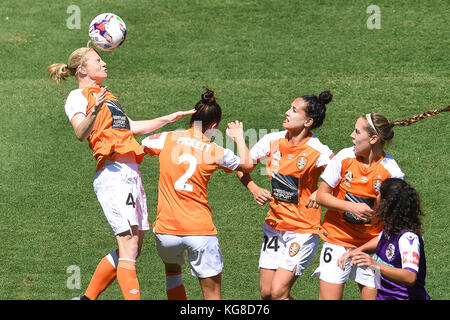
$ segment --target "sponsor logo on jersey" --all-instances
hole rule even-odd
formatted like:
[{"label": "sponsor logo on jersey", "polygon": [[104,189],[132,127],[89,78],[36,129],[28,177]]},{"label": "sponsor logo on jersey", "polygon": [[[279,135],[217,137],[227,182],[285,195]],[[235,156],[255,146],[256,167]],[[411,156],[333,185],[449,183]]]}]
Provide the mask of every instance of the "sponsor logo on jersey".
[{"label": "sponsor logo on jersey", "polygon": [[344,176],[347,181],[351,182],[353,178],[353,173],[350,171],[346,171]]},{"label": "sponsor logo on jersey", "polygon": [[[345,196],[345,200],[354,203],[366,203],[369,207],[373,208],[376,199],[363,197],[361,196],[357,196],[349,192],[346,192]],[[351,212],[346,211],[343,215],[343,219],[348,222],[354,224],[361,224],[370,223],[370,221],[367,221],[363,220],[355,215]]]},{"label": "sponsor logo on jersey", "polygon": [[393,267],[395,266],[383,260],[382,258],[375,254],[374,256],[374,260],[377,262],[381,263],[385,265],[387,265],[391,267]]},{"label": "sponsor logo on jersey", "polygon": [[353,175],[351,171],[346,171],[344,175],[345,180],[343,182],[346,186],[351,187],[350,181],[351,182],[353,178]]},{"label": "sponsor logo on jersey", "polygon": [[414,236],[410,235],[409,234],[406,238],[410,244],[412,246],[414,242],[415,238]]},{"label": "sponsor logo on jersey", "polygon": [[112,121],[112,128],[115,129],[130,129],[130,126],[129,121],[122,108],[120,104],[116,101],[110,100],[108,100],[105,102],[109,109],[111,113]]},{"label": "sponsor logo on jersey", "polygon": [[403,252],[402,263],[403,264],[413,264],[411,265],[419,266],[419,256],[417,252],[410,252],[406,251],[408,252]]},{"label": "sponsor logo on jersey", "polygon": [[273,172],[271,181],[274,198],[278,201],[298,204],[298,192],[299,178],[291,176],[285,175],[275,172]]}]

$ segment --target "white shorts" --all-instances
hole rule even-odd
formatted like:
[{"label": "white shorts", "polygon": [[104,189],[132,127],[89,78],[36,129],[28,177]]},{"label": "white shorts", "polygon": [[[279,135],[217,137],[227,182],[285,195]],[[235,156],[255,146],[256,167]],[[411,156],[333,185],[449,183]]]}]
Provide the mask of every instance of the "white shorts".
[{"label": "white shorts", "polygon": [[97,172],[93,184],[96,195],[98,200],[101,205],[106,218],[114,234],[117,235],[126,231],[129,231],[131,226],[138,226],[139,230],[148,230],[149,226],[146,197],[142,183],[141,176],[136,164],[125,164],[111,161],[107,161],[105,168]]},{"label": "white shorts", "polygon": [[259,268],[275,270],[281,268],[292,271],[296,268],[296,275],[302,275],[304,270],[308,267],[318,247],[319,241],[318,235],[314,234],[303,234],[290,231],[282,231],[276,230],[267,224],[264,224],[263,229],[264,236],[260,254],[259,264]]},{"label": "white shorts", "polygon": [[343,270],[338,266],[337,261],[343,254],[349,250],[349,248],[325,242],[323,244],[320,259],[320,266],[314,271],[313,276],[318,276],[322,280],[329,283],[339,284],[343,284],[350,278],[356,281],[356,282],[369,288],[375,288],[375,280],[374,271],[366,267],[350,266],[350,260],[347,261],[345,270]]},{"label": "white shorts", "polygon": [[185,264],[185,253],[187,252],[192,275],[201,278],[206,278],[215,276],[221,273],[223,269],[223,259],[217,236],[213,235],[197,236],[180,236],[155,233],[156,241],[156,246],[158,254],[165,263],[171,263],[181,265]]}]

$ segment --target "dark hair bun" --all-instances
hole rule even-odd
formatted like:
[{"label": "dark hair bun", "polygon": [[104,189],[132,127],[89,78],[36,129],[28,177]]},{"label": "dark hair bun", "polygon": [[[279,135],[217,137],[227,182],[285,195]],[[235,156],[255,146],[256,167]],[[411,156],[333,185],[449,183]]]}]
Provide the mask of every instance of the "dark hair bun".
[{"label": "dark hair bun", "polygon": [[206,92],[202,94],[202,95],[201,99],[204,104],[209,104],[214,103],[216,99],[214,95],[214,92],[206,87],[204,87],[204,90],[206,90]]},{"label": "dark hair bun", "polygon": [[333,95],[329,92],[331,91],[325,91],[321,93],[320,94],[318,98],[319,100],[322,104],[327,104],[332,101]]}]

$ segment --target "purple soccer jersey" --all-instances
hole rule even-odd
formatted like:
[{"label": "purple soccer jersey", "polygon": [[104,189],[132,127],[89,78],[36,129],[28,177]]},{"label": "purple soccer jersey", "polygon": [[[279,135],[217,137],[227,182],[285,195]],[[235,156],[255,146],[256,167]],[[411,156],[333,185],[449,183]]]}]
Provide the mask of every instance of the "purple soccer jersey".
[{"label": "purple soccer jersey", "polygon": [[426,265],[423,237],[411,232],[406,232],[396,235],[391,235],[386,237],[383,231],[379,237],[379,241],[375,252],[377,262],[385,264],[392,267],[406,269],[414,272],[418,275],[415,284],[411,287],[394,282],[380,275],[380,287],[378,290],[376,300],[429,300],[430,298],[425,289]]}]

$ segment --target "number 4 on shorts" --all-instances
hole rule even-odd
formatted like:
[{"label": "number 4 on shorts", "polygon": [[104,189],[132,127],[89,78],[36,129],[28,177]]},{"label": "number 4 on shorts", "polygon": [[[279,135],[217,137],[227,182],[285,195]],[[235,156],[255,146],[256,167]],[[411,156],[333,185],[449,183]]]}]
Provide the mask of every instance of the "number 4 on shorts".
[{"label": "number 4 on shorts", "polygon": [[132,193],[129,193],[128,197],[126,201],[126,205],[132,205],[134,209],[136,206],[136,204],[133,197]]}]

